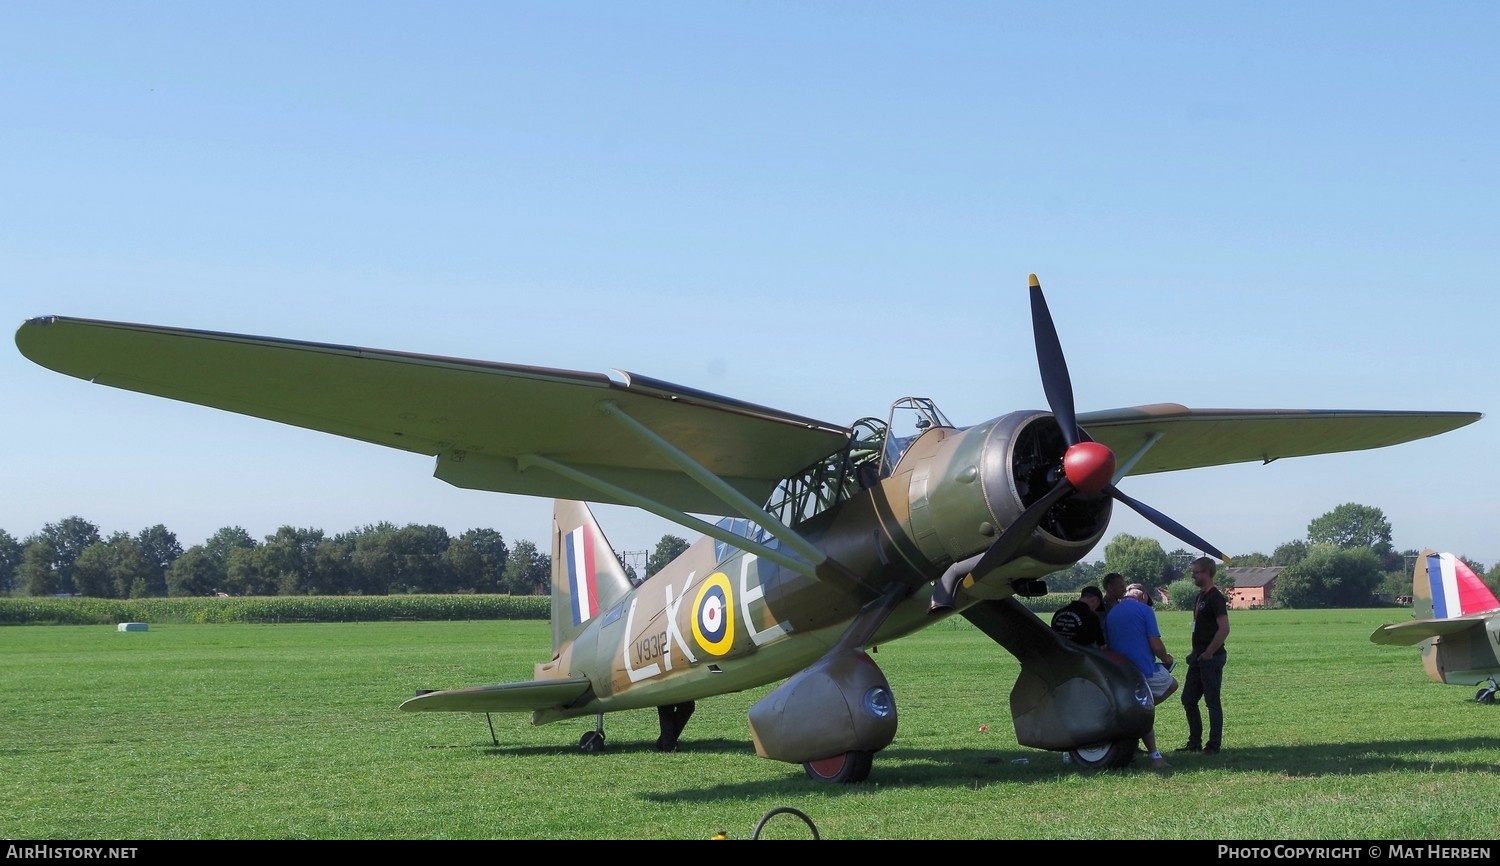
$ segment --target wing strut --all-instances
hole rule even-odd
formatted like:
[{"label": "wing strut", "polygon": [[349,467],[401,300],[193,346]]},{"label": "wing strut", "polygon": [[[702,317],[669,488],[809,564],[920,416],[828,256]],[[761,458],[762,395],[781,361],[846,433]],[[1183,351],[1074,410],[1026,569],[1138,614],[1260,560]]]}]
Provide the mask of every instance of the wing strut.
[{"label": "wing strut", "polygon": [[1138,449],[1126,460],[1118,464],[1111,483],[1117,483],[1129,474],[1130,469],[1164,436],[1162,432],[1158,431],[1150,434]]},{"label": "wing strut", "polygon": [[539,466],[619,499],[623,502],[642,509],[738,548],[746,550],[804,576],[816,577],[816,571],[810,564],[800,559],[789,556],[777,549],[751,540],[721,527],[699,519],[542,455],[532,454],[517,457],[518,467],[525,469],[531,466]]},{"label": "wing strut", "polygon": [[600,401],[599,408],[604,414],[613,418],[638,435],[649,446],[682,468],[684,472],[731,508],[733,512],[756,522],[769,531],[782,543],[800,555],[815,568],[827,561],[827,556],[809,542],[656,432],[626,413],[615,401]]},{"label": "wing strut", "polygon": [[[605,400],[598,404],[599,410],[636,435],[649,447],[677,465],[694,481],[729,507],[729,512],[754,521],[773,535],[776,540],[803,558],[790,556],[779,548],[760,543],[609,482],[574,467],[536,453],[519,456],[516,463],[523,470],[531,466],[539,466],[606,494],[737,548],[754,554],[804,576],[818,578],[817,567],[834,563],[823,553],[798,534],[659,434],[626,412],[616,402]],[[839,573],[857,584],[859,580],[840,566]]]}]

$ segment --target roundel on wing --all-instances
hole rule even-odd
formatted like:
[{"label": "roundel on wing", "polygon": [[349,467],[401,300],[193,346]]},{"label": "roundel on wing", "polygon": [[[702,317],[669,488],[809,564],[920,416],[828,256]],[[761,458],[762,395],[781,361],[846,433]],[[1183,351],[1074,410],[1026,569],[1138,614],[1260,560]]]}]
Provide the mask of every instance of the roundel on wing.
[{"label": "roundel on wing", "polygon": [[727,654],[732,646],[734,638],[734,620],[730,594],[730,584],[727,575],[718,571],[706,578],[699,588],[693,608],[692,633],[698,644],[704,651],[712,655],[721,656]]}]

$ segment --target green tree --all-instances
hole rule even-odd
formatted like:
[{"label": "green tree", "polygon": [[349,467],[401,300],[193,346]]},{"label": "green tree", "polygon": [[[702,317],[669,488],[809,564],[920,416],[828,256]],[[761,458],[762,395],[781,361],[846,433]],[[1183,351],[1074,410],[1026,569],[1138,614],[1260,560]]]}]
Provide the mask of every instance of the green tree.
[{"label": "green tree", "polygon": [[274,552],[265,552],[261,546],[251,548],[230,548],[226,565],[225,591],[229,594],[240,596],[272,596],[277,594],[279,570]]},{"label": "green tree", "polygon": [[238,526],[229,526],[218,529],[213,536],[206,540],[203,546],[205,554],[226,567],[231,553],[234,549],[251,549],[258,546],[258,542],[244,529]]},{"label": "green tree", "polygon": [[443,556],[451,573],[455,589],[480,593],[494,593],[500,591],[509,550],[501,534],[493,529],[470,529],[457,538],[451,540]]},{"label": "green tree", "polygon": [[514,595],[541,594],[549,594],[551,579],[551,556],[539,553],[532,541],[520,540],[511,545],[504,573],[504,590]]},{"label": "green tree", "polygon": [[671,534],[666,534],[661,537],[657,544],[654,552],[648,557],[645,567],[645,579],[650,577],[661,570],[678,556],[687,550],[690,545],[685,539]]},{"label": "green tree", "polygon": [[1301,562],[1307,555],[1310,549],[1309,543],[1304,540],[1297,540],[1282,543],[1273,551],[1271,565],[1294,566]]},{"label": "green tree", "polygon": [[1087,585],[1093,585],[1102,588],[1102,579],[1107,569],[1102,561],[1081,561],[1074,564],[1067,569],[1050,574],[1046,578],[1049,594],[1074,594]]},{"label": "green tree", "polygon": [[103,542],[98,542],[85,549],[74,562],[73,583],[75,591],[84,596],[102,598],[116,598],[120,597],[115,588],[112,572],[112,556],[108,545]]},{"label": "green tree", "polygon": [[113,533],[105,545],[109,553],[111,577],[116,598],[164,597],[166,593],[164,574],[160,573],[155,563],[148,558],[135,538],[124,532]]},{"label": "green tree", "polygon": [[1293,608],[1368,607],[1384,576],[1381,558],[1368,548],[1340,548],[1332,544],[1314,544],[1301,562],[1282,571],[1277,580],[1274,597],[1278,605]]},{"label": "green tree", "polygon": [[193,562],[184,572],[176,576],[177,590],[173,591],[171,585],[174,578],[168,574],[169,595],[205,595],[217,592],[229,594],[244,594],[241,587],[229,578],[229,562],[234,551],[250,551],[259,545],[241,526],[221,527],[201,545],[197,546],[202,558]]},{"label": "green tree", "polygon": [[1486,584],[1497,597],[1500,597],[1500,563],[1498,563],[1483,574],[1483,579]]},{"label": "green tree", "polygon": [[135,539],[143,555],[150,564],[151,570],[148,580],[151,596],[162,597],[168,594],[166,575],[168,570],[177,557],[182,555],[183,549],[176,536],[160,523],[142,530],[136,535]]},{"label": "green tree", "polygon": [[449,567],[444,555],[451,545],[451,537],[444,526],[409,524],[398,531],[403,557],[402,584],[400,592],[415,593],[450,593],[456,589],[452,571]]},{"label": "green tree", "polygon": [[323,539],[322,529],[300,528],[282,525],[256,549],[258,567],[262,570],[261,581],[271,583],[271,591],[258,594],[299,595],[316,591],[315,561],[314,552]]},{"label": "green tree", "polygon": [[1380,557],[1391,551],[1391,526],[1380,509],[1354,503],[1345,503],[1310,522],[1308,526],[1308,542],[1314,545],[1329,544],[1344,549],[1363,548],[1372,550]]},{"label": "green tree", "polygon": [[393,523],[383,522],[363,527],[356,531],[354,552],[351,557],[354,590],[360,594],[377,595],[386,595],[398,572],[398,546],[394,538],[396,529]]},{"label": "green tree", "polygon": [[1119,533],[1105,547],[1105,560],[1106,570],[1123,574],[1127,583],[1141,583],[1150,587],[1160,585],[1171,569],[1172,561],[1157,540]]},{"label": "green tree", "polygon": [[224,587],[225,571],[222,563],[215,560],[202,545],[193,545],[173,561],[166,574],[168,596],[181,597],[204,596],[213,594]]},{"label": "green tree", "polygon": [[35,597],[45,597],[61,592],[61,584],[56,563],[58,556],[54,543],[44,536],[38,535],[28,539],[23,548],[21,562],[17,570],[17,580],[19,588],[27,595]]},{"label": "green tree", "polygon": [[624,571],[628,580],[632,586],[637,586],[644,580],[638,574],[637,570],[631,565],[626,560],[625,554],[615,550],[615,557]]},{"label": "green tree", "polygon": [[326,538],[317,545],[312,553],[312,578],[308,591],[315,594],[334,595],[345,595],[354,593],[358,582],[353,560],[357,537],[351,533],[341,533],[330,539]]},{"label": "green tree", "polygon": [[[1183,610],[1194,610],[1200,591],[1189,576],[1172,582],[1167,587],[1170,606],[1174,609]],[[1218,585],[1217,574],[1214,582]]]},{"label": "green tree", "polygon": [[164,580],[158,593],[153,590],[151,579],[154,568],[144,555],[136,540],[125,532],[115,532],[106,540],[90,545],[77,558],[74,564],[74,590],[81,595],[103,598],[126,598],[165,594]]},{"label": "green tree", "polygon": [[16,591],[19,585],[17,575],[21,560],[23,547],[20,542],[4,530],[0,530],[0,594],[11,595]]},{"label": "green tree", "polygon": [[57,587],[53,592],[72,593],[76,591],[73,582],[73,574],[76,561],[85,549],[102,540],[97,526],[78,516],[71,516],[55,524],[46,524],[40,534],[51,543],[55,558],[54,565],[56,573]]},{"label": "green tree", "polygon": [[1273,559],[1265,554],[1256,552],[1256,553],[1241,554],[1231,557],[1231,561],[1235,567],[1268,567],[1274,565]]},{"label": "green tree", "polygon": [[447,568],[442,556],[449,546],[449,535],[444,527],[411,525],[399,528],[385,521],[360,532],[356,541],[352,561],[357,574],[356,580],[367,593],[380,595],[419,592],[445,592],[450,584]]}]

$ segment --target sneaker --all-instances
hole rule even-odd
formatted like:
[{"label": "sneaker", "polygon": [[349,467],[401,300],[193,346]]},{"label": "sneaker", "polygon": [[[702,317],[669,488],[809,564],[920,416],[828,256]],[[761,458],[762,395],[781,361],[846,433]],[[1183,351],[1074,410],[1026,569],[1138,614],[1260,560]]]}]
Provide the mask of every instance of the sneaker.
[{"label": "sneaker", "polygon": [[[1205,750],[1198,744],[1189,742],[1174,750],[1177,752],[1200,752]],[[1217,749],[1214,750],[1216,753]]]},{"label": "sneaker", "polygon": [[1219,755],[1220,751],[1220,747],[1211,745],[1203,748],[1202,753],[1207,756]]}]

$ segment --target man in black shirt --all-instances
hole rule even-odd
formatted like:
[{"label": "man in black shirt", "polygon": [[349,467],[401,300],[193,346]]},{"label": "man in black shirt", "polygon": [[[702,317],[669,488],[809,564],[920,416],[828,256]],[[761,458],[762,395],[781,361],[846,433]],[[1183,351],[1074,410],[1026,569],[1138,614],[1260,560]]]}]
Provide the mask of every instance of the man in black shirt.
[{"label": "man in black shirt", "polygon": [[[1207,755],[1219,754],[1222,744],[1223,717],[1221,703],[1222,678],[1228,655],[1223,646],[1230,632],[1227,598],[1213,583],[1217,565],[1206,555],[1192,562],[1192,578],[1199,591],[1194,603],[1191,641],[1192,651],[1187,657],[1188,670],[1181,697],[1186,713],[1189,730],[1188,742],[1176,751],[1196,752],[1200,751]],[[1209,724],[1207,741],[1202,739],[1203,726],[1198,704],[1200,698],[1207,708]]]},{"label": "man in black shirt", "polygon": [[1096,586],[1086,586],[1081,590],[1079,598],[1055,612],[1051,620],[1051,629],[1079,644],[1102,647],[1105,643],[1098,612],[1104,596]]}]

